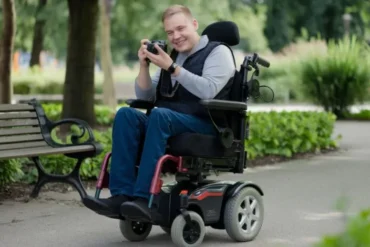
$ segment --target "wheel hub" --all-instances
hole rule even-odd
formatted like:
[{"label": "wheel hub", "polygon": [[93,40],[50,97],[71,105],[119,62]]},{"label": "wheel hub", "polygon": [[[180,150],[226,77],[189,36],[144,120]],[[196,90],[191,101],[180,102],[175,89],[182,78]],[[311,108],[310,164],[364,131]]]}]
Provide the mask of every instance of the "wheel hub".
[{"label": "wheel hub", "polygon": [[132,224],[131,227],[132,225],[132,230],[137,234],[139,235],[145,233],[147,226],[145,223],[133,221],[131,224]]},{"label": "wheel hub", "polygon": [[259,203],[255,197],[249,195],[242,201],[239,207],[238,214],[239,226],[244,233],[250,234],[255,229],[259,219],[260,213]]},{"label": "wheel hub", "polygon": [[186,224],[183,231],[183,235],[184,239],[187,244],[193,244],[199,239],[200,235],[200,227],[198,223],[194,221],[192,221],[191,224],[192,225]]}]

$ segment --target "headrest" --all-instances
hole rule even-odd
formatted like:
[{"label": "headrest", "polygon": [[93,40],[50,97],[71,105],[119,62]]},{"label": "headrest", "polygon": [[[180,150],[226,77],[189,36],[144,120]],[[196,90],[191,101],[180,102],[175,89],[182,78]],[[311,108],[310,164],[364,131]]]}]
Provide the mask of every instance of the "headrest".
[{"label": "headrest", "polygon": [[239,44],[240,40],[239,31],[238,27],[234,22],[230,21],[221,21],[213,23],[206,27],[202,33],[202,35],[207,35],[210,41],[216,41],[223,42],[229,45],[230,46],[234,46]]}]

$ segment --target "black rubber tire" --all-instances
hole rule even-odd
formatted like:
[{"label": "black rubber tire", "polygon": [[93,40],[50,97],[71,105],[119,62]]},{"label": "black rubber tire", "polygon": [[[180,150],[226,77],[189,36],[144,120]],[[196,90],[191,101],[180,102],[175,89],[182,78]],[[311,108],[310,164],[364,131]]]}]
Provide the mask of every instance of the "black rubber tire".
[{"label": "black rubber tire", "polygon": [[150,233],[152,228],[152,224],[148,223],[142,223],[134,221],[128,220],[120,220],[119,223],[120,230],[123,236],[123,237],[132,242],[137,242],[142,241],[146,239]]},{"label": "black rubber tire", "polygon": [[196,247],[201,245],[203,241],[205,234],[206,230],[203,219],[202,218],[198,213],[191,211],[189,211],[190,217],[192,221],[198,224],[200,232],[198,238],[195,242],[191,243],[187,242],[184,238],[184,234],[183,233],[184,229],[186,226],[186,222],[184,218],[181,214],[176,217],[172,224],[171,231],[171,237],[174,244],[179,247]]},{"label": "black rubber tire", "polygon": [[[226,203],[224,214],[224,223],[226,231],[231,239],[238,242],[246,242],[251,241],[256,238],[260,231],[263,223],[264,217],[264,207],[263,200],[261,195],[255,188],[251,187],[247,187],[239,191],[237,195],[229,199]],[[258,204],[259,214],[259,218],[254,228],[251,232],[247,233],[242,230],[239,224],[239,216],[238,212],[239,208],[243,201],[247,196],[251,196],[256,200]]]}]

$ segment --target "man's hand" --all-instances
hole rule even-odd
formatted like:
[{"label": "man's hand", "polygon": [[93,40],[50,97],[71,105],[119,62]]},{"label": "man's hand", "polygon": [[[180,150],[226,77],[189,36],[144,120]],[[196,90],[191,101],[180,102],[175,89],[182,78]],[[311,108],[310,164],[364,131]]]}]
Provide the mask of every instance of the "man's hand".
[{"label": "man's hand", "polygon": [[139,51],[138,49],[138,54],[140,65],[143,66],[148,67],[148,64],[146,60],[145,60],[147,57],[146,53],[147,51],[147,45],[145,45],[146,42],[150,42],[149,41],[148,39],[142,39],[141,41],[141,45]]},{"label": "man's hand", "polygon": [[158,55],[154,54],[150,52],[145,49],[144,52],[146,56],[146,57],[150,59],[152,63],[165,70],[166,70],[170,67],[173,62],[172,58],[163,50],[156,44],[155,43],[155,47],[158,51]]}]

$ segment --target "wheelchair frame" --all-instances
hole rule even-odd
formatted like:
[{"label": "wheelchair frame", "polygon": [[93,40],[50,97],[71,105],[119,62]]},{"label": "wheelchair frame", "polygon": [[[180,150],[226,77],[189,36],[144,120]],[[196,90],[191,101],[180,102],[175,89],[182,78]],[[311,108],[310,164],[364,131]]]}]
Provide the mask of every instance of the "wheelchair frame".
[{"label": "wheelchair frame", "polygon": [[[205,158],[177,156],[165,153],[157,162],[154,176],[151,183],[149,208],[152,210],[150,218],[144,215],[133,217],[131,212],[121,212],[122,216],[112,217],[120,220],[120,229],[125,238],[131,241],[143,241],[149,234],[153,225],[159,225],[166,232],[170,234],[174,243],[178,246],[197,246],[202,243],[205,233],[205,225],[217,229],[225,229],[231,238],[237,241],[251,241],[257,236],[262,226],[264,215],[264,209],[262,197],[264,193],[258,185],[250,181],[242,181],[234,182],[205,180],[212,170],[224,172],[242,173],[246,167],[247,155],[244,145],[244,139],[248,139],[249,120],[247,114],[247,102],[238,102],[218,100],[203,100],[203,104],[211,109],[235,111],[242,115],[241,119],[240,140],[235,140],[236,144],[235,151],[238,155],[224,158]],[[238,214],[236,215],[240,203],[248,204],[247,197],[252,198],[258,205],[260,221],[252,232],[244,231],[237,227]],[[248,80],[248,72],[254,69],[257,77],[259,73],[258,64],[269,68],[269,63],[257,55],[257,54],[246,56],[240,70],[242,77],[242,99],[247,101],[250,94],[249,89],[257,86],[250,83],[259,83],[254,79]],[[111,155],[109,151],[104,158],[96,187],[95,198],[99,198],[101,190],[108,187],[109,182],[108,166]],[[148,115],[154,106],[153,103],[140,100],[129,100],[130,107],[146,109]],[[164,185],[160,175],[167,172],[164,166],[168,163],[169,172],[176,174],[176,182]],[[249,210],[243,213],[250,215],[254,213]],[[248,227],[252,227],[252,220],[250,220]]]}]

